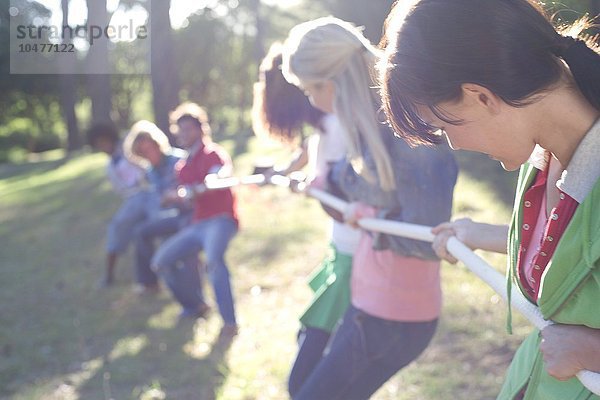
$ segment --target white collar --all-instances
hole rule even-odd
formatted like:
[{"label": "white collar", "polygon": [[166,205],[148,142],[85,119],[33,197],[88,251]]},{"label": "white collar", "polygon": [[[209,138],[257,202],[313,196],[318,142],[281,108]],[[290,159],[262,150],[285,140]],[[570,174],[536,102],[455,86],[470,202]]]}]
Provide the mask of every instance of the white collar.
[{"label": "white collar", "polygon": [[556,185],[562,191],[566,193],[581,204],[585,198],[591,191],[600,177],[600,117],[585,135],[575,151],[567,167],[563,172],[561,177]]},{"label": "white collar", "polygon": [[[568,165],[562,173],[561,177],[556,183],[557,188],[567,194],[581,204],[592,189],[600,177],[600,118],[592,126],[581,141],[575,151]],[[547,165],[551,153],[537,144],[528,161],[532,165],[539,170],[543,170]]]}]

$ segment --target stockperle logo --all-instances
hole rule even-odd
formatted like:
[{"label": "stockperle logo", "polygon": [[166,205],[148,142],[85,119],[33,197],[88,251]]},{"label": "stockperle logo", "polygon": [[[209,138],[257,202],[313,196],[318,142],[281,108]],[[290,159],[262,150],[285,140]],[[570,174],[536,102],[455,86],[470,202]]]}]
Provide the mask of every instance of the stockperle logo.
[{"label": "stockperle logo", "polygon": [[[150,74],[150,47],[151,34],[148,21],[151,11],[151,0],[141,1],[133,7],[120,6],[114,10],[106,10],[105,15],[91,15],[89,10],[77,8],[75,13],[69,12],[69,21],[64,20],[59,2],[48,0],[31,1],[27,0],[11,0],[9,9],[10,21],[10,74]],[[74,19],[76,24],[69,23]]]}]

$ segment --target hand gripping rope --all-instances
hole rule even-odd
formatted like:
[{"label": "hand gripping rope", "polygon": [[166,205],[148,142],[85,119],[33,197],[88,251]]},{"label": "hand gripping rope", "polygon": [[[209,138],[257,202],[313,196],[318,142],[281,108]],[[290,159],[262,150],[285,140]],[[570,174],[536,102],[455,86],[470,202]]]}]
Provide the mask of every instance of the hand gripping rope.
[{"label": "hand gripping rope", "polygon": [[[451,237],[447,243],[447,250],[456,258],[465,264],[465,266],[486,283],[507,302],[505,277],[493,268],[455,237]],[[434,236],[431,232],[432,227],[373,218],[365,218],[358,221],[360,227],[367,230],[429,242],[433,242]],[[517,290],[513,287],[511,291],[511,304],[523,314],[536,328],[541,329],[553,324],[553,321],[545,320],[537,307],[531,303]],[[307,194],[317,199],[326,205],[343,213],[348,203],[324,191],[308,187]],[[586,388],[596,395],[600,395],[600,373],[583,370],[577,373],[577,377]]]},{"label": "hand gripping rope", "polygon": [[[505,277],[493,268],[455,237],[450,237],[447,243],[447,251],[462,262],[472,272],[491,287],[498,294],[507,302]],[[433,242],[434,236],[431,232],[431,227],[407,223],[374,218],[365,218],[358,221],[358,225],[366,230],[429,242]],[[197,193],[228,188],[240,185],[269,183],[279,186],[290,186],[291,180],[285,176],[275,175],[268,177],[262,174],[254,174],[246,177],[235,177],[210,180],[194,188]],[[536,328],[541,329],[553,324],[553,321],[545,320],[537,307],[529,302],[520,292],[513,287],[511,291],[511,305],[521,312]],[[348,207],[348,203],[322,190],[309,187],[305,190],[307,195],[342,213]],[[600,395],[600,373],[583,370],[577,373],[577,377],[587,389],[596,395]],[[300,182],[298,190],[303,190],[303,182]]]}]

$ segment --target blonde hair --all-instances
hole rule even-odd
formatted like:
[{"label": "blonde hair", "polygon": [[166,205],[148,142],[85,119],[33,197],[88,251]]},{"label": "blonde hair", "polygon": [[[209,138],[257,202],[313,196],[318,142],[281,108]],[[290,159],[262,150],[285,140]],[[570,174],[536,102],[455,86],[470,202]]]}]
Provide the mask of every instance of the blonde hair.
[{"label": "blonde hair", "polygon": [[379,52],[362,34],[359,29],[349,23],[333,17],[325,17],[300,24],[292,29],[286,41],[283,56],[283,74],[289,82],[298,86],[330,80],[334,83],[335,88],[334,111],[347,134],[348,152],[354,169],[372,183],[374,179],[364,166],[363,147],[367,146],[374,160],[380,185],[385,190],[392,190],[396,187],[389,154],[380,134],[381,124],[377,118],[378,98],[377,93],[373,88],[374,66]]},{"label": "blonde hair", "polygon": [[168,154],[172,148],[167,137],[164,132],[153,123],[146,120],[140,120],[132,126],[124,141],[123,146],[124,152],[126,157],[136,164],[145,166],[149,163],[138,154],[136,148],[141,141],[146,140],[153,142],[158,145],[160,151],[164,154]]}]

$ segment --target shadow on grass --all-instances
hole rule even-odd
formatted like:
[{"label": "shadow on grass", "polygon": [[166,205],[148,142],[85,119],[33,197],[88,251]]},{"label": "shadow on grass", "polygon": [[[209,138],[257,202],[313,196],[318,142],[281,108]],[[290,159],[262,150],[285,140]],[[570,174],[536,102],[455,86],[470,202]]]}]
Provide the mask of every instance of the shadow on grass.
[{"label": "shadow on grass", "polygon": [[33,162],[29,162],[13,164],[11,163],[0,164],[0,179],[12,179],[19,180],[56,169],[67,163],[71,159],[68,157],[64,157],[59,159]]},{"label": "shadow on grass", "polygon": [[[250,259],[252,264],[260,268],[269,268],[275,261],[283,259],[293,246],[299,247],[308,240],[306,234],[296,229],[290,229],[283,231],[286,227],[284,225],[278,232],[261,235],[250,236],[248,235],[240,236],[232,246],[236,246],[236,253],[235,257],[238,262],[246,262]],[[243,242],[243,246],[237,243]]]},{"label": "shadow on grass", "polygon": [[149,329],[138,333],[147,339],[142,349],[138,352],[117,357],[110,357],[111,348],[102,357],[102,365],[80,386],[78,391],[81,398],[89,399],[96,398],[137,398],[159,398],[215,400],[219,389],[225,380],[228,370],[224,361],[233,339],[217,336],[210,345],[210,351],[200,356],[193,356],[194,350],[188,348],[198,346],[194,339],[194,321],[185,321],[170,329]]}]

